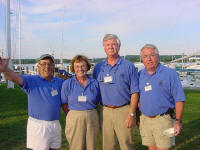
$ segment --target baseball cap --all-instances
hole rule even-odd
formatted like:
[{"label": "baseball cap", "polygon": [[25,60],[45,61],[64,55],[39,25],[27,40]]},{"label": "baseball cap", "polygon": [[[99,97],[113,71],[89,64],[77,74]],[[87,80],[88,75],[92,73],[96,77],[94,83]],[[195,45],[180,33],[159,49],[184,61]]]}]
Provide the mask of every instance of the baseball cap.
[{"label": "baseball cap", "polygon": [[40,56],[37,60],[38,61],[42,60],[46,58],[50,58],[53,62],[54,64],[54,57],[52,55],[48,54],[44,54]]}]

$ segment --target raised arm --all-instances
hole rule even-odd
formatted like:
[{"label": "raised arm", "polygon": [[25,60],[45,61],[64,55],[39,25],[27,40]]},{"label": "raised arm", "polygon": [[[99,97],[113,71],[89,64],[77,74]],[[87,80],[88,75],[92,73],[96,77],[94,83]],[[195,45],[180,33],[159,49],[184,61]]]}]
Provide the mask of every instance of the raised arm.
[{"label": "raised arm", "polygon": [[2,72],[7,79],[19,85],[19,86],[23,86],[23,80],[18,74],[14,72],[10,69],[8,67],[9,62],[10,58],[9,57],[6,59],[5,60],[0,57],[0,72]]}]

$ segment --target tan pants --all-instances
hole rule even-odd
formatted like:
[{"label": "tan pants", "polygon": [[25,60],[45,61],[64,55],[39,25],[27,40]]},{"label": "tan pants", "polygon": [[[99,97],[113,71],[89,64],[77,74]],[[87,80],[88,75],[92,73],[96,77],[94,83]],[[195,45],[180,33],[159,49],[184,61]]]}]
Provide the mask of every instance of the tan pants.
[{"label": "tan pants", "polygon": [[105,107],[102,108],[101,112],[101,116],[102,134],[103,150],[115,150],[116,146],[116,136],[118,140],[120,145],[120,149],[123,150],[133,150],[133,128],[127,128],[125,124],[125,120],[129,111],[129,105],[127,105],[122,107],[114,109]]},{"label": "tan pants", "polygon": [[66,118],[66,125],[65,134],[70,147],[70,150],[95,150],[96,148],[97,139],[99,128],[99,122],[98,115],[96,109],[92,109],[94,110],[90,110],[80,111],[70,110]]},{"label": "tan pants", "polygon": [[162,116],[158,115],[154,118],[149,118],[149,117],[142,114],[140,117],[140,132],[142,140],[142,144],[148,146],[152,146],[154,145],[159,148],[169,148],[174,145],[175,145],[175,137],[169,137],[163,134],[164,131],[169,128],[173,127],[173,121],[170,116],[171,115],[164,115]]}]

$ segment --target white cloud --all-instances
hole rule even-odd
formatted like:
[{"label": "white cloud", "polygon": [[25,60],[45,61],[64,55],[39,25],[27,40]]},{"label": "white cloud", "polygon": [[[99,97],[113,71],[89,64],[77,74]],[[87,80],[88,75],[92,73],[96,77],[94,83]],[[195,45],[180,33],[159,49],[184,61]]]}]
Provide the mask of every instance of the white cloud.
[{"label": "white cloud", "polygon": [[[66,49],[65,56],[74,55],[79,52],[87,54],[92,57],[97,54],[97,56],[105,56],[105,55],[102,49],[101,41],[105,33],[114,33],[118,35],[122,41],[122,51],[124,50],[128,53],[135,53],[145,42],[151,42],[156,44],[163,49],[163,51],[169,52],[168,49],[173,49],[172,52],[176,49],[177,50],[182,48],[184,50],[192,48],[199,47],[197,37],[200,33],[199,29],[197,27],[199,23],[200,26],[199,13],[200,1],[196,0],[170,0],[166,1],[154,0],[151,1],[147,0],[100,0],[40,0],[42,1],[34,0],[22,1],[22,35],[24,56],[31,56],[36,55],[37,57],[41,49],[47,49],[51,48],[60,51],[60,39],[62,27],[61,26],[62,16],[64,13],[64,38],[65,42],[64,49]],[[14,8],[14,4],[12,4],[13,10]],[[196,32],[195,35],[191,32]],[[33,50],[35,53],[31,54]],[[183,36],[189,36],[187,38]]]}]

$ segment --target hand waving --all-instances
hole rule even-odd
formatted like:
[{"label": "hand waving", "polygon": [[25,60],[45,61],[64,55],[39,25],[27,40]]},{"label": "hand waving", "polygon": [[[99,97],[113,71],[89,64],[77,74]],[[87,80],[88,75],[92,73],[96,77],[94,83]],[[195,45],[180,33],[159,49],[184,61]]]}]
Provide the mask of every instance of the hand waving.
[{"label": "hand waving", "polygon": [[8,66],[10,58],[9,56],[7,59],[2,59],[0,56],[0,72],[5,72],[8,68]]}]

